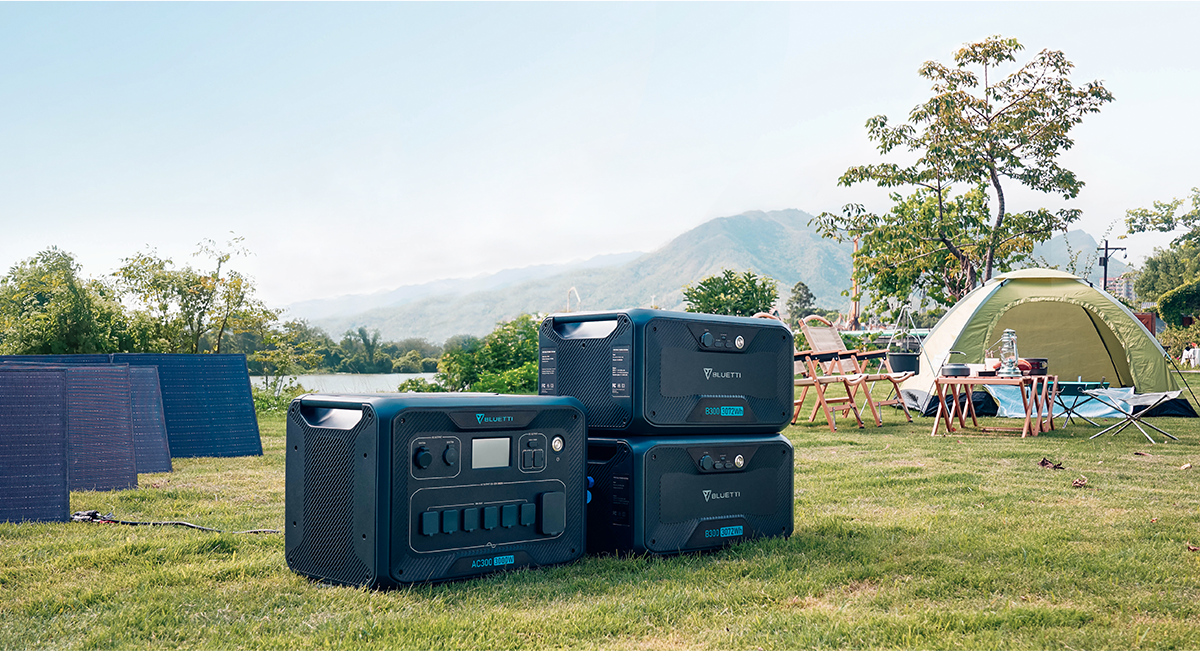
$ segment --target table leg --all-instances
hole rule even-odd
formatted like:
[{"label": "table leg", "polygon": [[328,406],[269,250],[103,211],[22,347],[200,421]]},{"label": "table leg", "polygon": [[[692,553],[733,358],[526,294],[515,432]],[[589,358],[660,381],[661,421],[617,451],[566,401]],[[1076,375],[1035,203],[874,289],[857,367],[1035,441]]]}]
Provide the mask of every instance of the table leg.
[{"label": "table leg", "polygon": [[979,428],[979,425],[973,403],[973,387],[969,386],[965,386],[967,399],[966,408],[970,415],[973,427]]},{"label": "table leg", "polygon": [[938,411],[931,436],[936,436],[939,426],[944,422],[948,434],[954,432],[951,412],[949,411],[946,402],[946,384],[937,383],[938,401]]},{"label": "table leg", "polygon": [[1026,383],[1023,382],[1019,384],[1025,415],[1022,431],[1022,438],[1029,436],[1031,431],[1031,415],[1032,405],[1029,394],[1028,388]]},{"label": "table leg", "polygon": [[1049,429],[1045,431],[1054,431],[1053,396],[1056,395],[1058,389],[1057,382],[1057,376],[1046,379],[1046,386],[1044,390],[1043,403],[1046,407],[1049,421]]}]

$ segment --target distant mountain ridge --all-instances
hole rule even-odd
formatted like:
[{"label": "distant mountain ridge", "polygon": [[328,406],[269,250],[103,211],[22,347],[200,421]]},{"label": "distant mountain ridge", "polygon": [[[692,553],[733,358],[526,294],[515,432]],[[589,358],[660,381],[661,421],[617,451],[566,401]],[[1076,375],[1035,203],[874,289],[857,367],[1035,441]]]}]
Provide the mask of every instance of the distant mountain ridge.
[{"label": "distant mountain ridge", "polygon": [[[550,313],[566,309],[568,291],[575,287],[583,302],[572,301],[571,309],[593,311],[657,305],[666,309],[683,310],[682,288],[725,269],[748,270],[778,280],[781,306],[798,280],[806,283],[821,308],[847,310],[849,299],[840,293],[850,287],[851,246],[821,238],[808,224],[811,214],[792,209],[769,212],[755,211],[714,219],[683,233],[655,252],[619,254],[559,265],[539,265],[465,279],[439,280],[380,293],[304,302],[289,306],[290,316],[308,319],[334,336],[357,327],[379,330],[386,341],[419,336],[438,343],[455,334],[485,335],[500,321],[525,313]],[[1023,266],[1051,266],[1083,276],[1098,284],[1102,273],[1095,263],[1096,241],[1090,234],[1077,230],[1057,236],[1035,247],[1031,262]],[[1128,269],[1120,260],[1111,260],[1108,275],[1115,278]]]},{"label": "distant mountain ridge", "polygon": [[682,288],[725,269],[749,270],[778,280],[782,304],[797,281],[805,282],[821,307],[839,307],[848,300],[839,294],[850,285],[851,246],[822,238],[808,225],[811,215],[799,210],[790,209],[770,212],[755,211],[714,219],[685,232],[658,250],[620,265],[573,269],[544,275],[508,285],[464,294],[411,295],[401,304],[373,308],[357,314],[314,318],[312,322],[334,335],[359,327],[378,329],[385,340],[419,336],[438,343],[455,334],[483,335],[491,331],[497,322],[525,313],[547,313],[566,309],[566,294],[573,286],[582,298],[581,307],[571,309],[600,310],[656,305],[669,309],[683,309]]},{"label": "distant mountain ridge", "polygon": [[626,252],[628,253],[605,254],[566,263],[537,265],[520,268],[506,269],[490,274],[482,274],[467,278],[442,279],[367,294],[347,295],[324,299],[307,300],[291,304],[285,307],[289,317],[304,319],[328,319],[361,313],[372,309],[396,306],[430,296],[445,295],[462,295],[478,291],[501,288],[532,279],[576,269],[595,268],[621,265],[642,256],[645,252]]}]

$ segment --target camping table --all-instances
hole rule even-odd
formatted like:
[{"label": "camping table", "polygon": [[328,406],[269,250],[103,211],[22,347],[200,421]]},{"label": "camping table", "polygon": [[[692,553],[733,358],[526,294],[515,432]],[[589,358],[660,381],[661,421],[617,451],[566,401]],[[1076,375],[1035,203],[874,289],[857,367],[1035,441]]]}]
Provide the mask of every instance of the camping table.
[{"label": "camping table", "polygon": [[[1154,445],[1154,440],[1139,424],[1143,424],[1174,440],[1180,440],[1167,432],[1144,420],[1143,416],[1149,413],[1154,408],[1168,400],[1176,399],[1181,395],[1182,390],[1149,393],[1133,395],[1122,395],[1114,393],[1108,389],[1097,389],[1086,392],[1100,402],[1121,412],[1124,416],[1124,420],[1102,430],[1089,438],[1089,440],[1096,438],[1107,432],[1116,428],[1114,435],[1124,430],[1128,425],[1133,424]],[[1138,412],[1134,412],[1133,407],[1143,407]],[[1124,408],[1122,404],[1129,405],[1129,409]]]},{"label": "camping table", "polygon": [[[953,421],[957,418],[960,428],[967,429],[966,416],[970,415],[972,426],[984,432],[1021,432],[1022,438],[1053,430],[1052,397],[1058,376],[986,377],[950,377],[938,376],[935,382],[939,404],[934,426],[931,435],[936,436],[940,427],[944,422],[948,434],[956,431]],[[983,385],[1006,386],[1019,386],[1025,413],[1025,419],[1022,427],[979,427],[970,394],[973,387]],[[966,392],[966,408],[959,407],[959,394]],[[947,401],[948,396],[953,402]]]},{"label": "camping table", "polygon": [[[1092,390],[1109,388],[1109,383],[1105,381],[1096,382],[1080,381],[1059,381],[1057,385],[1057,389],[1054,393],[1054,403],[1062,407],[1065,411],[1062,415],[1065,419],[1064,426],[1070,424],[1073,417],[1082,419],[1094,426],[1100,426],[1087,417],[1077,412],[1079,407],[1092,401],[1098,401],[1096,397],[1087,392]],[[1064,397],[1073,398],[1069,405],[1065,402]]]}]

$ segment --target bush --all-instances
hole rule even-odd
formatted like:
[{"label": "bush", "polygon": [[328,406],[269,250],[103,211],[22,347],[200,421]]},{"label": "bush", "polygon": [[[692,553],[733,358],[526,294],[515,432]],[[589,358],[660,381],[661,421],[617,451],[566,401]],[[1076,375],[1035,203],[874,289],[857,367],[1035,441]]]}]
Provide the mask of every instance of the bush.
[{"label": "bush", "polygon": [[1177,287],[1162,294],[1158,300],[1158,306],[1161,318],[1170,326],[1181,326],[1184,316],[1195,315],[1200,315],[1200,279]]},{"label": "bush", "polygon": [[267,388],[260,388],[252,385],[252,393],[256,412],[261,414],[282,413],[286,411],[293,400],[297,397],[310,392],[292,378],[287,378],[285,382],[277,385],[274,390]]},{"label": "bush", "polygon": [[1161,344],[1166,348],[1173,359],[1179,360],[1186,344],[1193,342],[1200,343],[1200,322],[1197,322],[1187,328],[1175,326],[1167,326],[1157,337]]},{"label": "bush", "polygon": [[471,387],[472,391],[501,393],[506,394],[533,394],[537,392],[538,364],[535,360],[526,363],[519,367],[497,372],[487,371],[481,372],[479,378]]},{"label": "bush", "polygon": [[441,384],[434,382],[432,383],[423,378],[411,378],[401,383],[397,389],[400,392],[430,393],[447,392],[447,388]]}]

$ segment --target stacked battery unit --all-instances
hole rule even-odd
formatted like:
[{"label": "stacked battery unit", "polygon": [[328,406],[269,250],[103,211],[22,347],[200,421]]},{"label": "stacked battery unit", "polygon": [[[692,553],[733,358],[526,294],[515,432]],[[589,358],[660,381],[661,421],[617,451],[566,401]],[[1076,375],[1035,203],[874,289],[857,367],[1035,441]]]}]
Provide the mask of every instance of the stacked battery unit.
[{"label": "stacked battery unit", "polygon": [[793,406],[793,336],[778,320],[638,309],[611,312],[556,314],[545,318],[539,330],[539,395],[569,396],[579,400],[587,411],[587,469],[591,497],[587,507],[587,552],[670,554],[714,548],[753,538],[790,535],[793,530],[793,448],[779,432],[787,426]]}]

